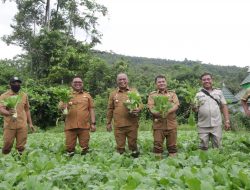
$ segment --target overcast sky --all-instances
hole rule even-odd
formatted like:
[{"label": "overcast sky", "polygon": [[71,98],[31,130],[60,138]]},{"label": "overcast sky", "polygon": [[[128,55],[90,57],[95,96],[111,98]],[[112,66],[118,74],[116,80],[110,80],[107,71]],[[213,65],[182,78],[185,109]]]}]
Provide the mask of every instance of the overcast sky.
[{"label": "overcast sky", "polygon": [[[246,66],[250,66],[250,13],[249,9],[250,5],[250,0],[97,0],[108,8],[109,12],[108,16],[100,21],[100,29],[103,34],[102,44],[97,46],[96,49],[104,50],[126,55],[145,57],[183,60],[186,58],[190,60],[198,60],[204,63],[209,63],[219,65],[234,65],[242,67]],[[0,24],[0,36],[12,32],[9,26],[15,11],[10,3],[0,5],[0,15],[1,19]],[[18,48],[10,47],[6,47],[3,42],[0,42],[0,58],[10,58],[19,52]]]}]

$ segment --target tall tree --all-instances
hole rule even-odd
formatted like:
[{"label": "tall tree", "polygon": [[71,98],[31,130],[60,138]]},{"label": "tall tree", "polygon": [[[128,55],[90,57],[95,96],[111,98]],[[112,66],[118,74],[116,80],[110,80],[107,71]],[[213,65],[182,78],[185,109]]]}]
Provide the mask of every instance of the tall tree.
[{"label": "tall tree", "polygon": [[[18,11],[14,18],[14,22],[11,26],[13,29],[13,33],[2,38],[8,44],[14,44],[23,48],[27,53],[27,57],[29,57],[30,61],[28,66],[31,74],[39,78],[43,77],[48,77],[50,73],[50,69],[61,66],[61,60],[64,63],[69,61],[68,51],[72,52],[73,51],[77,53],[88,53],[90,48],[100,42],[101,35],[97,29],[98,22],[98,17],[106,15],[107,11],[106,7],[97,3],[93,0],[56,0],[52,7],[50,0],[42,1],[44,0],[15,0]],[[80,29],[83,35],[84,43],[77,41],[73,31],[76,29]],[[76,63],[76,69],[79,63],[71,59],[71,63]],[[83,49],[88,51],[83,52]]]},{"label": "tall tree", "polygon": [[49,25],[50,11],[50,0],[47,0],[46,3],[45,19],[45,28],[46,26],[49,31]]}]

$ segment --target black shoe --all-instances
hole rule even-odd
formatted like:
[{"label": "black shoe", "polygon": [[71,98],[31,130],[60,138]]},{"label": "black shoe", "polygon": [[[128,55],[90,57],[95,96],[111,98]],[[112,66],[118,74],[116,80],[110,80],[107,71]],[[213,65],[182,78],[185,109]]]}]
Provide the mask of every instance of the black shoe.
[{"label": "black shoe", "polygon": [[81,155],[85,155],[90,152],[89,151],[88,149],[87,149],[83,150],[82,149]]},{"label": "black shoe", "polygon": [[68,152],[67,151],[66,156],[70,157],[74,156],[74,152]]},{"label": "black shoe", "polygon": [[131,154],[132,157],[134,158],[138,158],[140,154],[140,152],[138,151],[133,151]]},{"label": "black shoe", "polygon": [[24,152],[18,151],[18,155],[21,156],[23,153]]}]

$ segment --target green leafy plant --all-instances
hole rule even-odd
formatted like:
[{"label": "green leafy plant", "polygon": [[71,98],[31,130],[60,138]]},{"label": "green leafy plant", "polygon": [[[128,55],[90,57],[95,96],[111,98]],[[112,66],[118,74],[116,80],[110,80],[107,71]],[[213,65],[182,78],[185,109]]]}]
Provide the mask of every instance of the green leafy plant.
[{"label": "green leafy plant", "polygon": [[12,117],[16,119],[17,117],[17,112],[16,108],[18,104],[19,103],[20,103],[22,99],[22,95],[20,94],[12,96],[11,96],[7,98],[6,98],[0,102],[5,106],[7,107],[5,108],[12,109],[15,111],[15,112]]},{"label": "green leafy plant", "polygon": [[[72,102],[70,102],[71,97],[72,99],[72,94],[70,89],[66,88],[53,88],[53,92],[59,99],[61,101],[66,104],[69,103],[67,104],[72,104]],[[63,114],[66,115],[68,114],[68,108],[67,106],[64,110],[63,108]]]},{"label": "green leafy plant", "polygon": [[72,97],[71,94],[71,90],[67,88],[53,88],[53,93],[58,96],[58,97],[62,102],[67,103],[69,102]]},{"label": "green leafy plant", "polygon": [[195,121],[195,115],[193,111],[192,110],[191,108],[190,111],[188,119],[188,124],[191,126],[195,126],[196,122]]},{"label": "green leafy plant", "polygon": [[[228,132],[223,134],[223,150],[219,150],[210,148],[206,151],[199,151],[197,145],[199,141],[196,129],[183,130],[180,126],[178,133],[178,138],[181,143],[178,144],[179,154],[176,158],[171,158],[164,152],[162,156],[163,160],[159,160],[151,153],[152,145],[152,133],[150,130],[146,131],[141,131],[138,135],[140,150],[143,154],[141,154],[139,159],[133,159],[129,156],[130,152],[126,152],[122,155],[115,152],[115,147],[116,143],[112,133],[108,133],[104,131],[99,131],[91,136],[91,141],[90,145],[91,149],[99,151],[92,151],[83,157],[80,155],[81,151],[81,147],[77,146],[75,152],[75,157],[69,158],[65,155],[64,134],[61,129],[56,132],[52,129],[30,135],[27,145],[27,149],[21,156],[13,150],[9,156],[0,156],[0,169],[1,167],[0,177],[1,181],[0,188],[4,190],[14,189],[18,190],[31,189],[45,190],[50,189],[56,190],[61,189],[89,189],[93,190],[108,189],[127,189],[131,190],[138,189],[176,189],[211,190],[232,189],[241,190],[250,188],[249,153],[250,137],[250,133],[243,131],[236,133]],[[0,137],[0,144],[3,145],[3,139]]]},{"label": "green leafy plant", "polygon": [[198,98],[195,98],[197,92],[197,88],[196,88],[192,86],[188,83],[186,83],[185,86],[185,88],[180,88],[180,90],[184,95],[185,100],[189,105],[189,109],[188,107],[189,112],[188,123],[190,126],[195,126],[196,122],[195,121],[195,115],[192,109],[192,107],[198,107],[200,103],[197,99]]},{"label": "green leafy plant", "polygon": [[172,104],[169,102],[169,98],[167,96],[159,95],[157,96],[155,96],[153,97],[154,101],[154,106],[152,110],[152,112],[159,113],[160,113],[163,118],[165,118],[168,111],[168,110],[172,108]]},{"label": "green leafy plant", "polygon": [[137,92],[128,92],[128,100],[125,102],[124,103],[125,106],[131,111],[136,109],[140,107],[139,106],[142,104],[142,100],[140,94]]}]

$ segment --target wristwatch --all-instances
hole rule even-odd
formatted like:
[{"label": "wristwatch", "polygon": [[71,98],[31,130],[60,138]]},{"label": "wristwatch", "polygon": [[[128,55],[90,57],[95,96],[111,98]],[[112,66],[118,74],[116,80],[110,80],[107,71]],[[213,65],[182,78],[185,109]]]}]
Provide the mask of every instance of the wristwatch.
[{"label": "wristwatch", "polygon": [[91,122],[92,125],[96,125],[96,122]]}]

